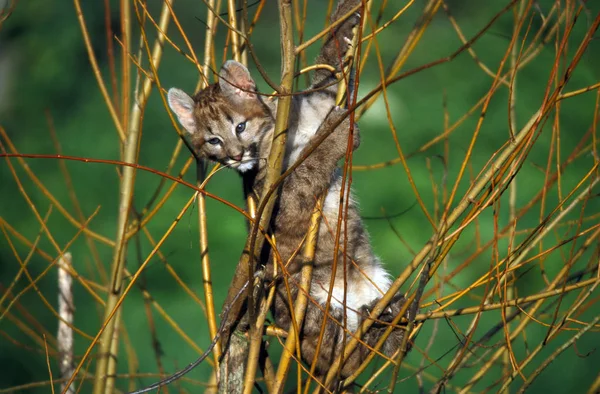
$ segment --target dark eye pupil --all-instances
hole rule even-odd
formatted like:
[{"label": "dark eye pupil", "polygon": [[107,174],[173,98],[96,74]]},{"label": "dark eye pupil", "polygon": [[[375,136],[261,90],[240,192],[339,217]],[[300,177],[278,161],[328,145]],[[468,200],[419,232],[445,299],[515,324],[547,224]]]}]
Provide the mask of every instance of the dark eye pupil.
[{"label": "dark eye pupil", "polygon": [[246,126],[246,122],[241,122],[243,123],[239,123],[236,127],[236,132],[239,133],[243,132],[245,130]]},{"label": "dark eye pupil", "polygon": [[212,145],[218,145],[220,142],[221,141],[217,138],[212,138],[207,141],[207,142]]}]

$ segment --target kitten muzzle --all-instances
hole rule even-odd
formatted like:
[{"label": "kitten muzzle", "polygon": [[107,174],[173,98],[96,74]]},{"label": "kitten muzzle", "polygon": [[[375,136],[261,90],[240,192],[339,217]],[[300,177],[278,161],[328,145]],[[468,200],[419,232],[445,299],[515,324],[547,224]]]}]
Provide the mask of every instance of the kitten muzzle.
[{"label": "kitten muzzle", "polygon": [[227,161],[227,165],[231,168],[233,168],[242,173],[251,170],[255,168],[258,162],[252,155],[253,154],[247,150],[241,154],[233,156],[229,156],[229,160]]}]

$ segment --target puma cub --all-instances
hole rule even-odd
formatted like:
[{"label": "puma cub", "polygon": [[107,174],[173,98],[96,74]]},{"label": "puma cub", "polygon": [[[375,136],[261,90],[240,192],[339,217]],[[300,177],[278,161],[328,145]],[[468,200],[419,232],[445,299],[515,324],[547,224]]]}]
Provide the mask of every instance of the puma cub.
[{"label": "puma cub", "polygon": [[[390,287],[391,277],[373,252],[355,200],[347,190],[344,195],[344,204],[340,206],[342,175],[336,163],[345,156],[351,127],[353,130],[353,148],[359,146],[359,129],[347,119],[346,112],[335,105],[337,81],[334,73],[326,69],[320,69],[314,73],[308,92],[294,95],[289,120],[284,168],[288,168],[301,156],[308,143],[346,115],[346,118],[301,165],[283,181],[270,228],[275,237],[278,251],[289,277],[292,299],[296,299],[302,265],[314,264],[308,308],[300,333],[302,358],[312,364],[324,316],[324,310],[330,290],[332,295],[323,342],[317,360],[317,374],[326,373],[350,336],[368,315],[370,309]],[[231,60],[223,65],[217,82],[191,96],[173,87],[168,94],[169,105],[186,131],[198,155],[235,169],[244,176],[253,178],[253,188],[260,197],[273,136],[278,99],[266,100],[257,93],[255,82],[244,65]],[[353,29],[360,20],[360,14],[354,13],[336,27],[323,46],[316,63],[331,65],[338,71],[351,39]],[[302,243],[308,230],[310,218],[317,200],[322,193],[326,193],[318,236],[314,261],[303,261],[301,254],[296,252]],[[348,358],[341,371],[342,377],[351,374],[370,352],[367,346],[373,347],[388,325],[376,322],[363,337],[363,343]],[[284,281],[280,276],[268,278],[267,284],[276,286],[276,296],[272,311],[277,324],[284,329],[290,328],[292,311]],[[335,236],[339,210],[344,208],[348,200],[347,223],[341,230],[336,273],[332,269],[335,254]],[[390,357],[400,347],[404,334],[403,328],[395,328],[381,350]],[[333,21],[346,16],[361,0],[342,0],[334,13]],[[398,314],[404,299],[398,295],[378,320],[389,321]],[[264,263],[267,276],[273,272],[274,257],[272,252]],[[332,274],[335,278],[333,288],[329,288]]]}]

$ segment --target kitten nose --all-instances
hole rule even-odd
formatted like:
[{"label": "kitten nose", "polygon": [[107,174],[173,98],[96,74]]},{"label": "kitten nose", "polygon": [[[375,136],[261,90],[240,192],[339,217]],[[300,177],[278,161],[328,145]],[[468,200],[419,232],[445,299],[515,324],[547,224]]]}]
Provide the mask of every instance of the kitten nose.
[{"label": "kitten nose", "polygon": [[236,161],[241,161],[243,156],[243,154],[242,153],[238,153],[240,154],[232,155],[231,158]]}]

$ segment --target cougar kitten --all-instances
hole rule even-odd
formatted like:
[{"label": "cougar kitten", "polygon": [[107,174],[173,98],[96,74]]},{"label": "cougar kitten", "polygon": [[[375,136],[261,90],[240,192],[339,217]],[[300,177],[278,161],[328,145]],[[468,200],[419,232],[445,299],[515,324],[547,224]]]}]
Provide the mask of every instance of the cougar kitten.
[{"label": "cougar kitten", "polygon": [[[317,199],[326,192],[314,261],[304,261],[299,253],[286,265],[293,301],[297,296],[301,266],[310,263],[314,264],[310,293],[311,297],[300,333],[302,357],[310,364],[313,360],[328,297],[335,251],[335,235],[340,207],[342,177],[336,163],[345,156],[351,125],[347,118],[323,142],[283,183],[271,224],[271,230],[275,236],[278,252],[285,265],[304,240]],[[265,100],[256,93],[256,85],[245,66],[230,59],[223,65],[219,75],[219,82],[200,91],[192,98],[179,89],[171,88],[168,94],[169,105],[187,131],[197,154],[235,169],[246,176],[251,173],[254,178],[254,191],[261,192],[273,136],[277,99]],[[390,287],[391,277],[374,254],[355,202],[347,191],[343,197],[348,203],[346,232],[343,225],[340,235],[338,261],[324,340],[317,361],[317,373],[324,374],[341,352],[351,333],[357,330],[371,308]],[[309,92],[294,96],[290,112],[284,168],[286,169],[298,159],[309,143],[346,114],[335,105],[337,87],[335,74],[324,68],[314,73]],[[327,39],[317,59],[317,64],[328,64],[340,70],[354,28],[361,18],[355,13],[339,25]],[[277,293],[273,308],[273,315],[278,325],[285,329],[290,328],[292,311],[283,279],[273,278]],[[348,358],[341,371],[342,377],[351,374],[365,358],[370,350],[362,344]],[[384,344],[383,352],[391,356],[400,347],[404,331],[396,328]],[[387,326],[375,323],[363,338],[363,342],[372,348]],[[398,295],[379,319],[389,321],[398,314],[404,299]],[[361,0],[342,0],[334,13],[334,21],[349,13]],[[359,129],[354,125],[353,148],[359,146]],[[264,272],[273,273],[273,256],[272,252]]]}]

